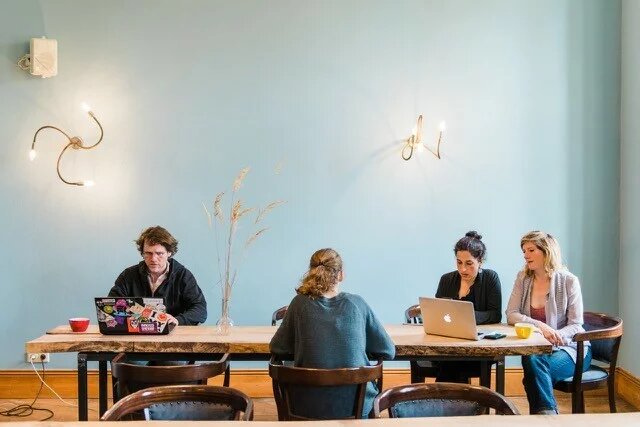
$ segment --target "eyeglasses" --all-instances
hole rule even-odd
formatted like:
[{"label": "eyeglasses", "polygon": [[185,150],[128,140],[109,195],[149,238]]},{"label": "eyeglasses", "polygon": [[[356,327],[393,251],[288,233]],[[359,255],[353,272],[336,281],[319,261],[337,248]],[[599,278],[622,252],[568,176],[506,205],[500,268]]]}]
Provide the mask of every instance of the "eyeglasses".
[{"label": "eyeglasses", "polygon": [[159,258],[163,258],[167,256],[168,254],[168,252],[150,252],[147,251],[143,252],[143,257],[146,258],[153,258],[154,255]]}]

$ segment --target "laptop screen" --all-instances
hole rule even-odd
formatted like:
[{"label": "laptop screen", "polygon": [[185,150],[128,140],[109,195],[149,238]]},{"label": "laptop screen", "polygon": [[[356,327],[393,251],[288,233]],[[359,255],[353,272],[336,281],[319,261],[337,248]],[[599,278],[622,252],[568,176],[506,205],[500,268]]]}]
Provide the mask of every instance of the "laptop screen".
[{"label": "laptop screen", "polygon": [[162,298],[126,297],[99,297],[95,299],[95,303],[99,328],[101,333],[106,334],[166,334],[169,330],[166,309]]},{"label": "laptop screen", "polygon": [[472,302],[448,299],[421,297],[419,299],[425,333],[429,334],[468,339],[475,340],[482,338],[482,335],[477,332],[474,307]]}]

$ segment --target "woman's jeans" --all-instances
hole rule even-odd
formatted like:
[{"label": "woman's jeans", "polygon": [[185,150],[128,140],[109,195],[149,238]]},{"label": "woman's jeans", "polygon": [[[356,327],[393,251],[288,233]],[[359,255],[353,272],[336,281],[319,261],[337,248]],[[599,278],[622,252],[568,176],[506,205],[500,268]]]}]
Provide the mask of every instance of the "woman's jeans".
[{"label": "woman's jeans", "polygon": [[[544,410],[555,410],[557,413],[557,404],[553,392],[553,385],[559,381],[573,376],[575,369],[575,363],[569,354],[563,350],[555,350],[550,354],[523,356],[522,361],[524,376],[523,382],[528,400],[531,414],[535,414]],[[591,363],[592,355],[590,346],[585,347],[586,358],[584,358],[583,371],[588,369]]]}]

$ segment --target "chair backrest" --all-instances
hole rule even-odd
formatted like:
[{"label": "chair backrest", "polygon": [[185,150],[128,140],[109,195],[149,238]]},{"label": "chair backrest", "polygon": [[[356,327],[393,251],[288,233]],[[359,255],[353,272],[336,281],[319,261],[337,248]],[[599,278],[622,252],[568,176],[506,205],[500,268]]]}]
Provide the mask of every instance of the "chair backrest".
[{"label": "chair backrest", "polygon": [[[352,368],[320,369],[285,366],[279,361],[273,359],[269,364],[269,374],[272,379],[273,390],[278,412],[279,421],[306,420],[311,419],[296,413],[292,398],[295,392],[300,393],[299,386],[308,387],[322,387],[355,386],[355,394],[352,415],[344,418],[362,418],[362,414],[367,384],[376,381],[381,381],[383,373],[381,359],[374,365]],[[311,389],[308,393],[314,393]]]},{"label": "chair backrest", "polygon": [[147,420],[238,420],[249,421],[253,419],[253,402],[249,397],[240,391],[229,387],[198,385],[181,385],[177,386],[169,386],[153,387],[138,391],[125,397],[114,404],[102,417],[101,421],[118,421],[133,413],[144,410]]},{"label": "chair backrest", "polygon": [[615,366],[617,359],[617,355],[620,343],[623,333],[623,322],[621,318],[600,313],[590,312],[584,312],[584,322],[583,326],[588,335],[587,339],[591,342],[592,356],[593,359],[609,363]]},{"label": "chair backrest", "polygon": [[518,415],[519,413],[515,405],[503,396],[485,387],[454,383],[423,383],[395,387],[386,390],[376,397],[373,408],[376,417],[380,417],[382,412],[388,410],[390,418],[419,417],[464,416],[485,414],[487,409],[492,408],[496,414],[507,415]]},{"label": "chair backrest", "polygon": [[275,310],[272,316],[272,320],[271,322],[272,326],[276,326],[278,321],[282,320],[284,317],[288,308],[288,305],[286,305]]},{"label": "chair backrest", "polygon": [[405,323],[412,324],[422,324],[423,322],[420,306],[416,304],[411,306],[405,310]]},{"label": "chair backrest", "polygon": [[112,361],[112,377],[116,380],[117,398],[121,398],[136,391],[149,387],[158,386],[195,384],[206,385],[207,379],[224,373],[226,376],[229,365],[227,353],[219,361],[195,364],[164,366],[150,366],[127,363],[127,355],[121,352]]}]

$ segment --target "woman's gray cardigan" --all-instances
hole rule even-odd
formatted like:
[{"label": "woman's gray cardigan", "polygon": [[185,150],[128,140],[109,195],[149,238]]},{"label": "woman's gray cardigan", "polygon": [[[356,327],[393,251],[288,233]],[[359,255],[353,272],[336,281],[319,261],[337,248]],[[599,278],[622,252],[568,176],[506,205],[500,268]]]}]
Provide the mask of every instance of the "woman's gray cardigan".
[{"label": "woman's gray cardigan", "polygon": [[[575,362],[577,354],[576,352],[577,344],[573,341],[573,337],[576,333],[584,331],[583,324],[583,303],[579,279],[568,271],[564,270],[553,273],[550,283],[550,287],[545,306],[546,324],[559,332],[563,339],[564,345],[553,348],[561,349],[567,352]],[[532,318],[530,313],[531,301],[531,292],[533,285],[533,276],[527,276],[524,271],[520,271],[516,278],[506,311],[508,325],[512,325],[518,322],[530,323],[538,327],[543,323]],[[584,345],[591,345],[586,341]]]}]

